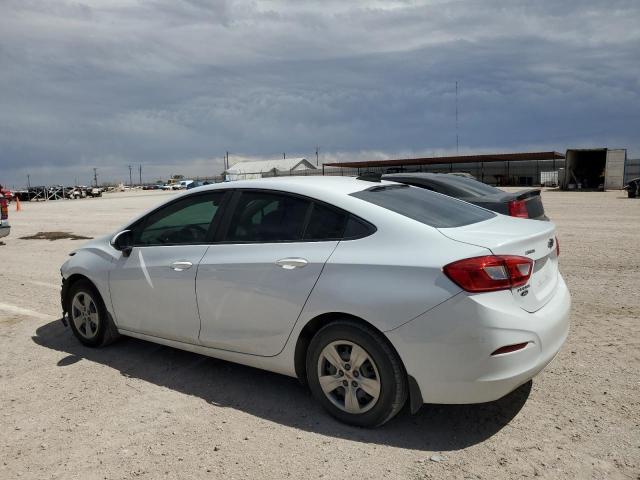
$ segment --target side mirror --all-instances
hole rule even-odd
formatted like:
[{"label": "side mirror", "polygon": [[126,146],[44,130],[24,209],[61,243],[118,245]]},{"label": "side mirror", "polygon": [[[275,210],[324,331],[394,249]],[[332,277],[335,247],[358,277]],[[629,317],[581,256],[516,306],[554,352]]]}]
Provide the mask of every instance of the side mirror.
[{"label": "side mirror", "polygon": [[116,250],[121,251],[124,257],[128,257],[133,249],[133,234],[131,230],[123,230],[112,237],[110,243]]}]

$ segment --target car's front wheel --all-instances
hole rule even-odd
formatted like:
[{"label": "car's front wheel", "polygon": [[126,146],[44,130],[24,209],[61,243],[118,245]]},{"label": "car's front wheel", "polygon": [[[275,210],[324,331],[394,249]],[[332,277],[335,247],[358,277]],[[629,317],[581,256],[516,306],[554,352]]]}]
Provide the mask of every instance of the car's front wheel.
[{"label": "car's front wheel", "polygon": [[117,330],[111,321],[108,317],[104,304],[100,295],[96,289],[89,281],[83,280],[79,280],[71,286],[68,296],[68,311],[70,327],[75,337],[83,344],[87,346],[94,347],[105,345],[110,343],[115,340],[118,336]]},{"label": "car's front wheel", "polygon": [[334,322],[322,328],[313,338],[309,346],[306,363],[307,377],[311,391],[316,398],[331,415],[348,424],[365,427],[375,427],[383,424],[395,416],[402,408],[407,397],[407,386],[406,375],[400,359],[397,354],[380,333],[365,325],[349,320]]}]

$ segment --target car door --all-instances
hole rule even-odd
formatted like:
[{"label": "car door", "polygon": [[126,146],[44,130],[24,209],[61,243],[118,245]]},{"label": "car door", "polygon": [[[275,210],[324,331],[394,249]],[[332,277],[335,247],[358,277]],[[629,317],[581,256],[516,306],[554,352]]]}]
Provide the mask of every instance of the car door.
[{"label": "car door", "polygon": [[188,196],[164,206],[145,217],[132,228],[134,245],[130,255],[119,258],[111,272],[109,281],[112,303],[119,327],[126,330],[189,343],[197,343],[200,325],[195,292],[195,281],[198,264],[205,253],[212,238],[225,191],[213,191]]},{"label": "car door", "polygon": [[236,193],[232,202],[234,206],[225,222],[223,237],[210,246],[199,265],[196,286],[201,322],[200,342],[205,346],[264,356],[273,356],[281,351],[308,297],[320,275],[325,263],[337,245],[343,230],[346,214],[302,197],[271,191],[245,190]]}]

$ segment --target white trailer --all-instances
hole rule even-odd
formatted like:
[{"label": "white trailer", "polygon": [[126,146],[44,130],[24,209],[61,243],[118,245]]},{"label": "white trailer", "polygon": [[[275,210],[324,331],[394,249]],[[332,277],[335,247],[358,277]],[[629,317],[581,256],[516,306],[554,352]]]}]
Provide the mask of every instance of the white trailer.
[{"label": "white trailer", "polygon": [[562,189],[571,189],[580,188],[592,190],[597,189],[605,189],[614,190],[623,188],[627,157],[626,149],[591,148],[593,149],[570,149],[566,151],[565,170],[564,175],[560,175],[560,184]]},{"label": "white trailer", "polygon": [[618,190],[624,188],[625,170],[627,157],[627,153],[626,149],[607,149],[606,153],[605,176],[604,186],[605,190]]}]

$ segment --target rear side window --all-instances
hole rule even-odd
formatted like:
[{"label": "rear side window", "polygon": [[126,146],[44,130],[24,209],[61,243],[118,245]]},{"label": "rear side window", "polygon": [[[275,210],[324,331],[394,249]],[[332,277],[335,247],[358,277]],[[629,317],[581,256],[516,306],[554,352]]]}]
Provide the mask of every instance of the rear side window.
[{"label": "rear side window", "polygon": [[273,242],[296,241],[301,239],[306,218],[311,202],[300,198],[278,193],[259,192],[243,192],[233,214],[229,228],[226,240],[237,242]]},{"label": "rear side window", "polygon": [[232,242],[255,243],[310,241],[347,240],[365,237],[375,232],[375,227],[342,209],[310,199],[278,192],[252,191],[243,191],[232,214],[224,241]]},{"label": "rear side window", "polygon": [[375,227],[351,215],[347,221],[344,232],[343,237],[345,240],[362,238],[372,234],[375,232]]},{"label": "rear side window", "polygon": [[495,217],[494,213],[471,204],[467,203],[423,189],[404,185],[390,185],[373,187],[369,189],[353,193],[352,196],[382,207],[427,225],[438,228],[446,228],[463,226],[483,221]]},{"label": "rear side window", "polygon": [[317,241],[326,240],[345,240],[361,238],[369,235],[375,232],[375,227],[342,210],[315,202],[311,214],[303,236],[304,240],[313,240]]},{"label": "rear side window", "polygon": [[303,238],[306,240],[319,240],[338,239],[342,238],[347,218],[346,212],[337,210],[321,204],[315,203],[307,226]]}]

